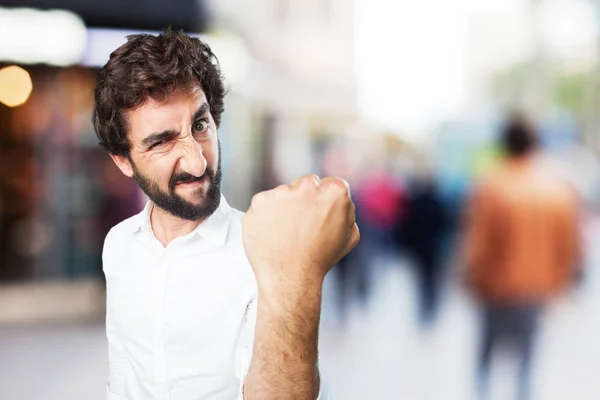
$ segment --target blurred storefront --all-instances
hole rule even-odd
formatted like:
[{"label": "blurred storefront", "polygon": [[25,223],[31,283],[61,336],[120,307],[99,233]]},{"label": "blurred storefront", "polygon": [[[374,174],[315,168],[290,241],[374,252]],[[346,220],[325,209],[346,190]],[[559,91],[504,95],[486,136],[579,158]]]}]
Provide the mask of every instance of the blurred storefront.
[{"label": "blurred storefront", "polygon": [[94,71],[79,67],[61,68],[36,66],[28,68],[34,89],[28,101],[22,106],[2,109],[4,123],[0,131],[1,188],[2,204],[0,211],[2,218],[0,239],[0,280],[9,281],[38,280],[61,277],[98,276],[101,271],[99,255],[103,237],[114,212],[118,213],[122,207],[112,207],[112,212],[102,211],[108,201],[132,194],[130,183],[117,181],[119,177],[97,144],[90,119],[93,99],[91,95],[95,82]]},{"label": "blurred storefront", "polygon": [[372,129],[362,124],[357,111],[354,41],[354,9],[342,0],[313,0],[300,2],[284,1],[226,1],[214,0],[209,2],[214,12],[213,25],[234,33],[243,39],[252,56],[252,60],[247,79],[233,87],[251,103],[256,129],[253,136],[260,151],[257,168],[260,173],[257,187],[266,188],[289,180],[308,171],[318,173],[339,173],[351,180],[352,171],[364,163],[371,147],[380,146],[382,139],[372,135]]}]

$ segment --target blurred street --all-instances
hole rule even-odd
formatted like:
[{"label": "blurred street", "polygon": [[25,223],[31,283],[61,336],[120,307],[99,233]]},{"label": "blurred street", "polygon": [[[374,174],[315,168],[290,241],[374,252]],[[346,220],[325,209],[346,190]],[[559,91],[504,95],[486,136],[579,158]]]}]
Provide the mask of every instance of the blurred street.
[{"label": "blurred street", "polygon": [[[131,144],[117,155],[131,155],[135,128],[119,126],[113,117],[140,111],[114,100],[102,125],[91,122],[99,104],[95,91],[112,54],[134,34],[160,35],[167,25],[207,44],[218,59],[226,95],[218,128],[218,163],[223,179],[218,189],[232,207],[245,212],[255,195],[309,173],[343,177],[350,185],[362,242],[336,265],[325,280],[319,352],[324,379],[335,400],[477,400],[572,400],[600,400],[600,245],[600,20],[600,0],[440,0],[392,2],[385,0],[242,0],[68,1],[0,0],[0,99],[0,400],[104,400],[108,373],[108,349],[105,331],[104,241],[111,228],[140,211],[150,198],[138,181],[139,176],[156,177],[164,192],[181,172],[190,173],[185,157],[166,165],[152,162],[131,180],[103,147],[102,129],[113,144]],[[168,82],[188,81],[148,72],[142,76],[156,77],[156,90],[140,91],[137,104],[177,104],[170,95],[159,101],[153,94],[182,89]],[[210,95],[198,61],[190,83]],[[495,347],[509,337],[514,348]]]},{"label": "blurred street", "polygon": [[[446,292],[439,322],[431,332],[419,332],[414,323],[414,286],[408,269],[389,260],[379,262],[373,298],[367,309],[353,308],[347,329],[339,329],[336,322],[331,280],[326,282],[321,339],[321,364],[325,378],[336,400],[361,400],[372,399],[461,400],[473,398],[475,348],[473,344],[477,342],[476,311],[472,302],[454,282]],[[107,371],[107,348],[103,324],[99,322],[76,325],[21,328],[0,328],[0,385],[3,389],[3,400],[104,400],[104,388]],[[535,362],[534,397],[540,400],[560,400],[565,399],[592,400],[600,397],[600,382],[596,376],[600,363],[600,347],[596,344],[600,333],[600,311],[596,306],[600,300],[600,248],[587,246],[589,262],[585,281],[579,291],[556,302],[544,318],[541,338]],[[513,379],[516,369],[501,352],[492,372],[493,400],[509,399],[513,392]],[[600,219],[588,225],[588,243],[600,242]]]}]

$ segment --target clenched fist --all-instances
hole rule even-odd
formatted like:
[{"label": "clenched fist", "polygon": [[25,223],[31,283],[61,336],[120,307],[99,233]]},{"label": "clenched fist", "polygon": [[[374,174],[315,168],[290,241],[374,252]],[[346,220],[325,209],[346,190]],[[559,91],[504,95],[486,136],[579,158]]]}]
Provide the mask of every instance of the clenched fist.
[{"label": "clenched fist", "polygon": [[288,290],[295,286],[322,282],[326,274],[337,262],[359,243],[359,231],[355,221],[355,208],[351,198],[348,184],[342,179],[328,177],[321,180],[315,175],[308,175],[300,178],[290,185],[282,185],[272,190],[259,193],[253,197],[251,205],[242,220],[243,242],[246,254],[253,268],[259,287],[275,288],[279,290]]}]

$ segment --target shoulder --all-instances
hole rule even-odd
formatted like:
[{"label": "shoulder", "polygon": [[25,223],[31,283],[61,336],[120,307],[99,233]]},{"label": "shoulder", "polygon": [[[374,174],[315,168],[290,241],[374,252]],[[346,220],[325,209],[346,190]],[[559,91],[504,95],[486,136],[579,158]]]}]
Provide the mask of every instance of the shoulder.
[{"label": "shoulder", "polygon": [[128,247],[138,226],[140,214],[136,214],[114,226],[108,233],[105,238],[102,253],[102,257],[104,266],[110,263],[110,261],[124,252]]},{"label": "shoulder", "polygon": [[137,214],[127,219],[112,227],[106,236],[104,244],[105,250],[107,246],[108,246],[118,242],[131,236],[135,230],[138,222],[139,214]]}]

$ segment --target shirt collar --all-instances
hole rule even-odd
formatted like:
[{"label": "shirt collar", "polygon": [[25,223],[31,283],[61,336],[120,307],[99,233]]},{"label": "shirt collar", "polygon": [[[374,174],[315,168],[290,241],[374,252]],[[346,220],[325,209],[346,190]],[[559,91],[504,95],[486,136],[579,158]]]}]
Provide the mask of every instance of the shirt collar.
[{"label": "shirt collar", "polygon": [[[233,213],[231,207],[221,193],[219,206],[216,211],[199,224],[193,231],[183,237],[187,239],[196,236],[201,237],[210,243],[217,246],[224,246],[228,230]],[[154,205],[149,200],[142,211],[134,217],[133,233],[144,232],[153,235],[150,219],[151,211]]]}]

